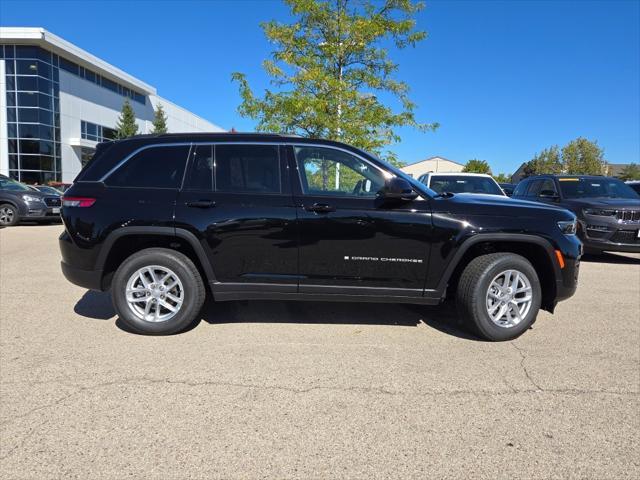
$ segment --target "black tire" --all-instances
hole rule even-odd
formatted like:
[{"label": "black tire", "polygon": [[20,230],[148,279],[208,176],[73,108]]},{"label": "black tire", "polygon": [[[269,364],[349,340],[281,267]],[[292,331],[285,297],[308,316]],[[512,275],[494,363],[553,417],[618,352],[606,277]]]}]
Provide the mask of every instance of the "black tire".
[{"label": "black tire", "polygon": [[[135,253],[126,259],[120,266],[113,277],[111,290],[113,305],[119,317],[129,328],[137,333],[149,335],[169,335],[183,331],[199,319],[199,314],[205,299],[206,293],[203,281],[196,266],[188,257],[181,253],[173,250],[161,248],[149,248]],[[183,285],[183,303],[177,313],[170,319],[158,322],[147,321],[137,316],[129,305],[126,299],[126,293],[127,283],[133,274],[143,267],[151,265],[165,267],[177,275]]]},{"label": "black tire", "polygon": [[4,203],[6,204],[0,204],[0,226],[13,226],[17,224],[20,220],[17,208],[10,204]]},{"label": "black tire", "polygon": [[[481,337],[490,341],[504,341],[516,338],[529,328],[535,322],[541,303],[541,288],[538,276],[535,269],[528,260],[517,254],[503,252],[484,255],[475,258],[467,265],[460,278],[456,294],[458,312],[463,320]],[[516,325],[508,327],[500,326],[493,322],[487,311],[487,293],[490,285],[494,278],[502,272],[511,269],[516,270],[524,274],[530,281],[532,293],[532,303],[524,318]]]}]

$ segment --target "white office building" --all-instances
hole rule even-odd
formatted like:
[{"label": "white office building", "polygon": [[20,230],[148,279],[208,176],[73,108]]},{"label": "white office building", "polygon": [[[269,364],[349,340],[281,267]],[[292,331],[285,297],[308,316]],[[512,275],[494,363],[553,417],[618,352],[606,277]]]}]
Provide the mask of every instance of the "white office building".
[{"label": "white office building", "polygon": [[128,100],[135,112],[139,133],[151,133],[154,111],[160,103],[166,113],[168,132],[223,131],[220,127],[159,96],[154,87],[130,75],[42,28],[24,28],[0,27],[0,173],[28,183],[71,182],[91,156],[98,142],[112,138],[124,101]]}]

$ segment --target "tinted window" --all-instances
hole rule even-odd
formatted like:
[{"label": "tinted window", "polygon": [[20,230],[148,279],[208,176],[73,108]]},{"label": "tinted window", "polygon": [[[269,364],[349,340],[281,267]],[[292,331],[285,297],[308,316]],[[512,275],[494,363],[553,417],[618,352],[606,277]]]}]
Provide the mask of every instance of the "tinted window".
[{"label": "tinted window", "polygon": [[499,195],[504,195],[502,191],[494,180],[488,177],[480,177],[461,175],[450,175],[442,176],[432,176],[429,187],[438,193],[450,192],[457,193],[475,193]]},{"label": "tinted window", "polygon": [[639,198],[638,194],[622,181],[611,178],[604,177],[600,178],[590,178],[566,177],[564,178],[559,178],[560,187],[564,198],[592,198],[596,197],[619,198]]},{"label": "tinted window", "polygon": [[280,193],[280,173],[278,149],[278,145],[215,145],[215,191],[234,192],[273,193]]},{"label": "tinted window", "polygon": [[375,197],[386,182],[381,171],[359,158],[345,152],[329,148],[315,147],[295,147],[295,154],[298,164],[304,193],[311,195],[327,195],[342,196]]},{"label": "tinted window", "polygon": [[553,180],[548,178],[549,179],[545,179],[540,182],[540,187],[538,193],[539,196],[542,192],[548,193],[546,192],[553,192],[555,195],[556,191],[555,185]]},{"label": "tinted window", "polygon": [[105,183],[110,186],[153,188],[176,188],[181,184],[184,168],[189,150],[189,146],[181,146],[163,147],[159,146],[145,149],[138,153],[107,178]]},{"label": "tinted window", "polygon": [[214,161],[213,156],[213,145],[197,145],[192,150],[189,168],[185,180],[184,189],[206,190],[210,191],[213,190],[213,179],[214,175],[213,170]]},{"label": "tinted window", "polygon": [[528,186],[530,182],[528,181],[521,181],[515,188],[513,194],[513,196],[525,196],[526,191]]}]

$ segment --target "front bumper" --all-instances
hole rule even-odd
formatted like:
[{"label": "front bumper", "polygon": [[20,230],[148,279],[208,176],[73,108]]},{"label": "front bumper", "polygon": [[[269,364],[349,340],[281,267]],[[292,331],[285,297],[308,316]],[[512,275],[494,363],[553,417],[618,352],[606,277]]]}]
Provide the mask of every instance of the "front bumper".
[{"label": "front bumper", "polygon": [[601,221],[596,220],[592,217],[580,222],[580,236],[586,249],[593,251],[608,251],[621,252],[640,253],[640,223],[636,222],[630,223],[624,223]]}]

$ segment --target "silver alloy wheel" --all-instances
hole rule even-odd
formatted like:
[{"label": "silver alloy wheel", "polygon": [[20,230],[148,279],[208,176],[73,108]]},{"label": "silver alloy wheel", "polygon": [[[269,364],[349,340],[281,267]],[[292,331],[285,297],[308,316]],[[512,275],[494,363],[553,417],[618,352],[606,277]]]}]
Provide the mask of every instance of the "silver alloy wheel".
[{"label": "silver alloy wheel", "polygon": [[4,225],[8,225],[11,224],[14,218],[15,213],[13,209],[9,207],[2,207],[0,210],[0,224]]},{"label": "silver alloy wheel", "polygon": [[530,281],[526,275],[520,271],[511,269],[502,272],[495,276],[489,286],[486,297],[486,310],[493,323],[500,327],[507,328],[513,327],[521,323],[526,317],[530,311],[533,299],[533,293]]},{"label": "silver alloy wheel", "polygon": [[127,282],[125,294],[128,305],[131,310],[139,319],[150,322],[162,322],[170,320],[179,312],[184,300],[184,289],[180,278],[171,270],[164,266],[150,265],[142,268],[133,273]]}]

